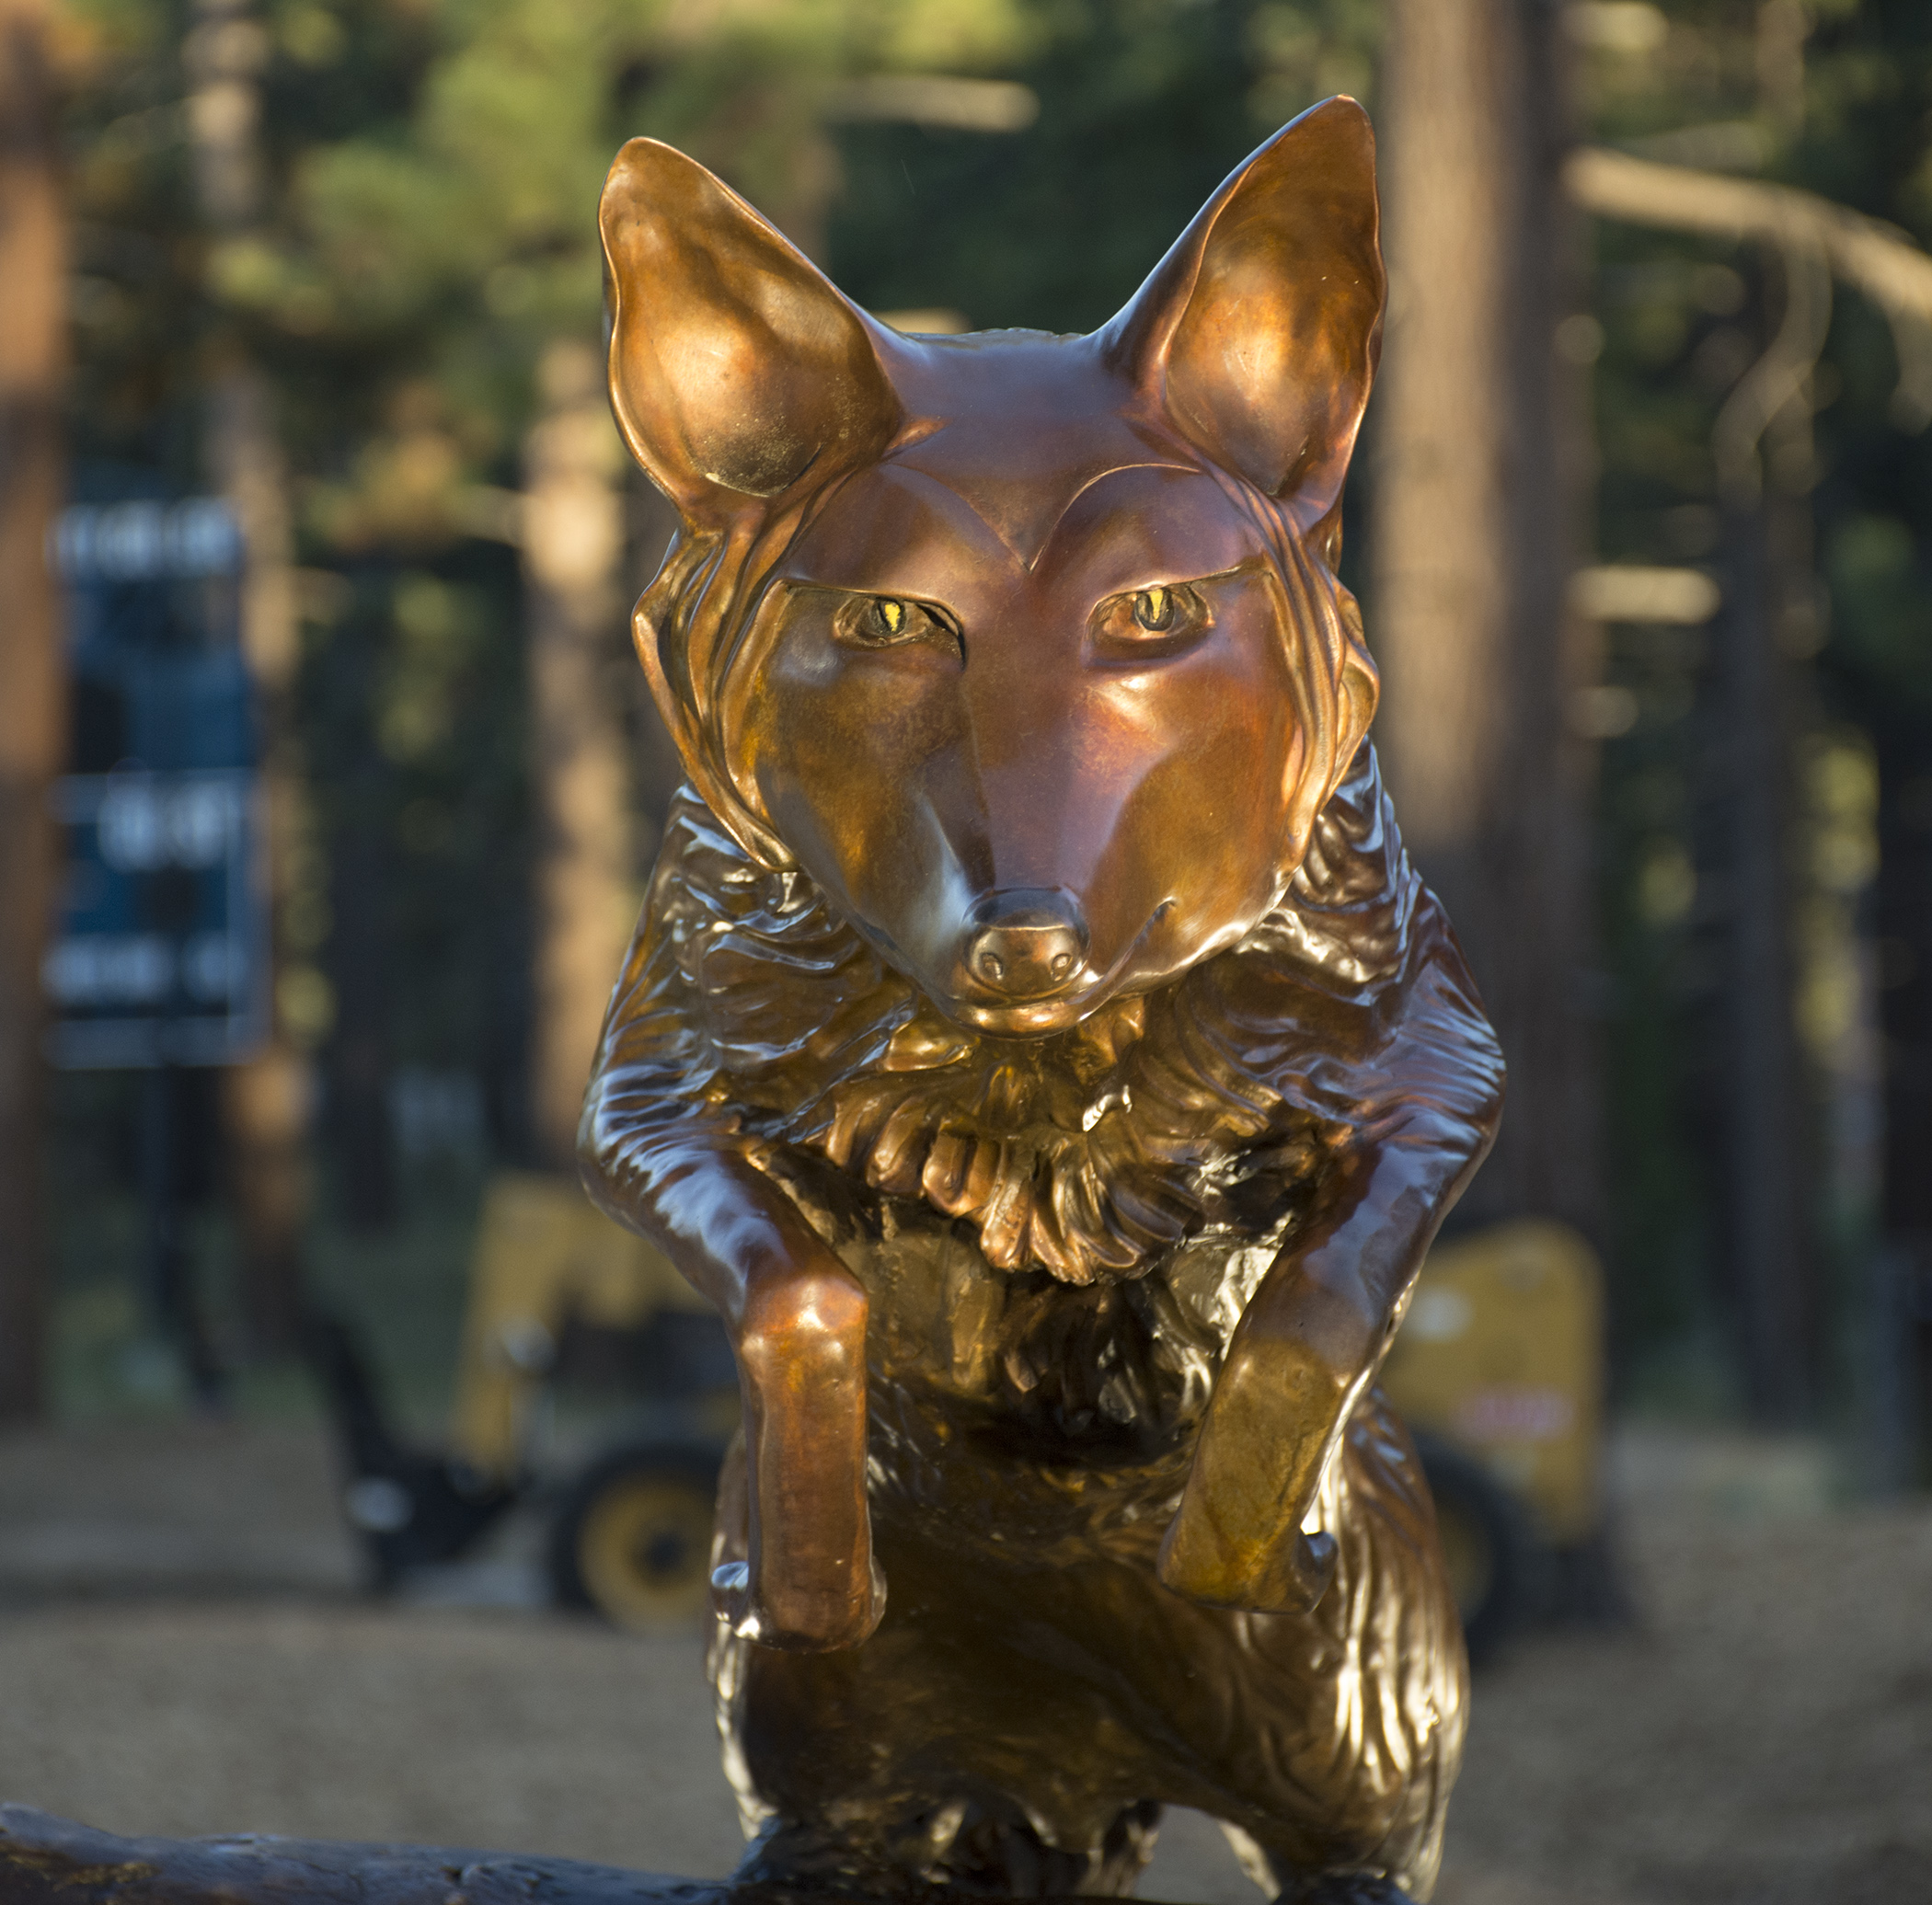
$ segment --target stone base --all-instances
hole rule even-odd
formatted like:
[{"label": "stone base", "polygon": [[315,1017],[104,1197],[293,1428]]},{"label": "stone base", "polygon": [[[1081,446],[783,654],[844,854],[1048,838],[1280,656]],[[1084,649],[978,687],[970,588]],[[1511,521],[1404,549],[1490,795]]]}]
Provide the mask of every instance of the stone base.
[{"label": "stone base", "polygon": [[[254,1835],[193,1840],[119,1837],[18,1805],[0,1805],[0,1905],[959,1905],[970,1896],[952,1889],[918,1888],[890,1901],[822,1888],[698,1880],[629,1871],[576,1861],[450,1849],[310,1841]],[[1338,1876],[1312,1882],[1282,1905],[1407,1905],[1407,1895],[1383,1880]],[[1075,1905],[1075,1901],[1030,1900],[1027,1905]]]},{"label": "stone base", "polygon": [[778,1889],[661,1876],[574,1861],[437,1848],[315,1842],[256,1835],[193,1840],[121,1837],[80,1826],[24,1806],[0,1806],[0,1905],[787,1905]]}]

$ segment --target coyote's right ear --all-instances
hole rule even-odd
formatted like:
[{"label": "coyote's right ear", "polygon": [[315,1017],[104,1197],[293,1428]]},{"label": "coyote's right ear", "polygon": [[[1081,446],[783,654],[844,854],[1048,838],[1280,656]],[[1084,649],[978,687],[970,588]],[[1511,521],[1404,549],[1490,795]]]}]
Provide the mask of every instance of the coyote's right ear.
[{"label": "coyote's right ear", "polygon": [[883,449],[898,426],[899,407],[862,315],[787,240],[699,164],[659,142],[638,138],[626,143],[611,169],[600,201],[600,227],[608,270],[611,394],[618,422],[633,454],[691,524],[716,529],[787,491],[810,469],[822,476]]}]

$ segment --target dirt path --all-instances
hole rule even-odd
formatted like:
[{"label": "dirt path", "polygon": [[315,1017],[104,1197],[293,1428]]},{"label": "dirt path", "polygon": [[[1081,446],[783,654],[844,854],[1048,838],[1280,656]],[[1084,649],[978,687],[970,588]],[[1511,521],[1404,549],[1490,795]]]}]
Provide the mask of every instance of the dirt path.
[{"label": "dirt path", "polygon": [[[0,1794],[121,1831],[271,1830],[314,1836],[403,1839],[546,1852],[701,1875],[727,1870],[741,1842],[718,1763],[695,1635],[643,1642],[536,1612],[361,1603],[319,1446],[294,1431],[186,1429],[0,1441]],[[1625,1545],[1642,1622],[1630,1632],[1533,1636],[1481,1680],[1439,1905],[1922,1905],[1932,1899],[1932,1509],[1825,1510],[1802,1463],[1696,1463],[1656,1443],[1625,1463]],[[1248,1905],[1255,1898],[1208,1822],[1173,1819],[1144,1892],[1208,1905]]]},{"label": "dirt path", "polygon": [[1627,1541],[1642,1620],[1638,1632],[1612,1636],[1548,1636],[1527,1642],[1478,1684],[1467,1763],[1454,1811],[1443,1905],[1915,1905],[1932,1899],[1932,1512],[1867,1509],[1765,1523],[1716,1521],[1674,1506],[1632,1524]]}]

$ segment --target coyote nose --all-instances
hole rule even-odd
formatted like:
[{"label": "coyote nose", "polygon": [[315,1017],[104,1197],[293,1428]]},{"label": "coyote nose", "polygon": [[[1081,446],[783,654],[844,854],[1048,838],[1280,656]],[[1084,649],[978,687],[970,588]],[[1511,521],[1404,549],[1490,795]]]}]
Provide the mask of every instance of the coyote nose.
[{"label": "coyote nose", "polygon": [[973,978],[983,985],[1015,1000],[1030,1000],[1059,993],[1074,981],[1086,957],[1088,944],[1087,928],[1077,906],[1068,896],[1054,890],[1007,889],[988,895],[979,905],[966,943],[965,962]]}]

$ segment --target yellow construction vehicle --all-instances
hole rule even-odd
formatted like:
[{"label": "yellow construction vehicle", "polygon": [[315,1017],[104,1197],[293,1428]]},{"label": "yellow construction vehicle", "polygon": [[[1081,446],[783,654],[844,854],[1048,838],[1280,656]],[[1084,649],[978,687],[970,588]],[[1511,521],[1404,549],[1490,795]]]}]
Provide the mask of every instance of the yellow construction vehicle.
[{"label": "yellow construction vehicle", "polygon": [[1489,1654],[1530,1609],[1538,1559],[1584,1548],[1599,1529],[1603,1431],[1604,1314],[1601,1268],[1588,1244],[1573,1230],[1553,1222],[1509,1222],[1435,1245],[1423,1268],[1403,1324],[1383,1369],[1383,1386],[1412,1429],[1435,1498],[1441,1532],[1473,1658]]},{"label": "yellow construction vehicle", "polygon": [[[455,1560],[514,1504],[532,1501],[549,1512],[548,1573],[558,1603],[595,1610],[620,1625],[646,1629],[695,1619],[705,1606],[717,1471],[739,1415],[732,1357],[713,1313],[654,1248],[600,1215],[570,1179],[508,1171],[491,1179],[481,1210],[463,1325],[450,1445],[440,1454],[409,1449],[389,1429],[354,1335],[338,1320],[319,1320],[311,1330],[312,1352],[340,1432],[347,1473],[343,1501],[379,1585],[392,1586],[412,1569]],[[588,1375],[630,1398],[627,1431],[573,1471],[546,1474],[533,1456],[539,1406],[556,1382]]]},{"label": "yellow construction vehicle", "polygon": [[[548,1571],[554,1598],[637,1629],[695,1619],[705,1608],[717,1468],[738,1419],[738,1394],[730,1350],[713,1313],[654,1248],[601,1216],[569,1179],[503,1172],[485,1197],[470,1277],[449,1449],[440,1455],[408,1450],[388,1430],[352,1340],[338,1324],[318,1325],[316,1347],[348,1452],[345,1502],[380,1582],[458,1555],[514,1503],[534,1500],[549,1510]],[[1564,1225],[1524,1220],[1438,1244],[1424,1267],[1382,1383],[1413,1430],[1431,1485],[1473,1657],[1482,1658],[1524,1616],[1538,1556],[1586,1544],[1599,1522],[1603,1335],[1601,1274],[1590,1246]],[[533,1426],[551,1384],[599,1365],[605,1382],[641,1402],[626,1434],[570,1473],[545,1475],[533,1461]]]}]

